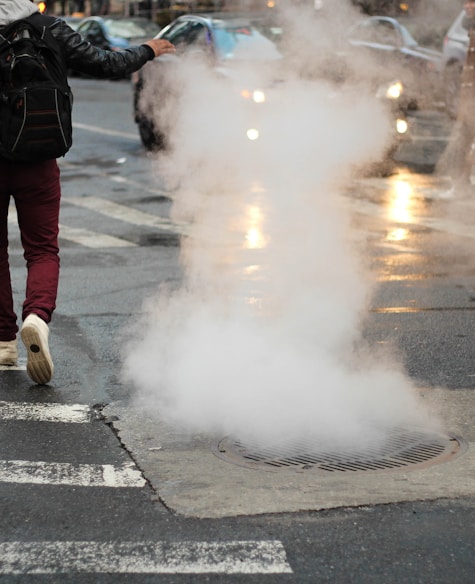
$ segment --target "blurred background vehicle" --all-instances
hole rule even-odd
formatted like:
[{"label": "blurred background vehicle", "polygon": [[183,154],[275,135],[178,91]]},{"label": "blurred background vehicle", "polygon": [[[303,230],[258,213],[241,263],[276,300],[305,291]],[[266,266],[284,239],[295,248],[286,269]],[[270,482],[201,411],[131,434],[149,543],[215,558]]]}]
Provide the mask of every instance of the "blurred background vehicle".
[{"label": "blurred background vehicle", "polygon": [[431,106],[442,98],[442,81],[440,73],[442,60],[442,53],[433,49],[421,46],[413,37],[406,26],[396,18],[381,16],[372,16],[357,23],[348,33],[348,41],[352,48],[364,52],[364,57],[369,56],[368,67],[374,64],[374,73],[377,79],[382,79],[385,74],[401,81],[404,88],[400,101],[405,100],[407,109],[417,109]]},{"label": "blurred background vehicle", "polygon": [[[82,37],[93,45],[105,50],[120,50],[128,48],[130,46],[137,45],[156,36],[161,28],[147,18],[139,17],[91,16],[81,19],[76,25],[75,29]],[[68,70],[68,75],[72,76],[79,75],[83,75],[73,70]]]},{"label": "blurred background vehicle", "polygon": [[109,50],[118,50],[126,48],[133,45],[139,44],[156,36],[160,30],[160,27],[148,19],[140,17],[134,17],[92,16],[82,19],[76,30],[86,40],[95,46]]},{"label": "blurred background vehicle", "polygon": [[467,30],[464,26],[465,11],[463,9],[457,16],[449,28],[444,38],[443,49],[442,73],[444,82],[446,110],[451,117],[455,119],[458,106],[458,101],[460,85],[460,79],[467,52],[469,39]]},{"label": "blurred background vehicle", "polygon": [[156,37],[167,39],[175,45],[177,53],[167,55],[148,63],[138,72],[132,76],[134,96],[134,108],[135,118],[143,145],[148,149],[166,147],[166,132],[161,128],[153,115],[153,104],[148,96],[148,104],[144,104],[142,97],[147,86],[152,87],[153,101],[165,110],[176,91],[174,69],[185,55],[206,59],[216,76],[229,81],[249,103],[262,103],[266,97],[262,87],[256,88],[244,80],[246,65],[258,63],[268,71],[272,64],[280,61],[282,56],[274,43],[253,26],[249,19],[228,14],[216,15],[188,14],[177,18],[161,31]]}]

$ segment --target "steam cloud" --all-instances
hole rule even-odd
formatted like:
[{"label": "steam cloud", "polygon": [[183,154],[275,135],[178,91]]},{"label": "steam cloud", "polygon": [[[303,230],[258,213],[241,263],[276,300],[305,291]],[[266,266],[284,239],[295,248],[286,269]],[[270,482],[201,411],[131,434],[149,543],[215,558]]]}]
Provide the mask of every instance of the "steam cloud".
[{"label": "steam cloud", "polygon": [[[123,377],[136,388],[135,401],[186,432],[207,431],[254,439],[263,443],[304,438],[356,448],[376,439],[389,427],[426,423],[426,416],[401,366],[365,347],[361,337],[361,321],[369,305],[373,282],[341,195],[342,184],[350,178],[355,168],[380,157],[387,143],[388,123],[385,112],[369,93],[352,84],[337,88],[330,83],[302,80],[299,67],[279,72],[279,85],[269,92],[269,101],[252,109],[228,85],[211,74],[195,57],[175,70],[177,93],[169,110],[163,103],[152,106],[161,122],[173,120],[167,152],[159,155],[156,163],[176,189],[173,211],[174,220],[190,222],[189,235],[182,241],[181,258],[186,276],[179,290],[162,289],[146,302],[143,317],[124,358]],[[255,69],[252,80],[260,87],[269,87],[273,81],[268,67]],[[254,122],[260,128],[260,139],[250,142],[244,131]],[[304,61],[317,47],[308,44],[303,54]],[[328,30],[331,23],[320,23],[321,30]],[[290,14],[290,31],[296,12]],[[148,103],[153,104],[153,88]]]}]

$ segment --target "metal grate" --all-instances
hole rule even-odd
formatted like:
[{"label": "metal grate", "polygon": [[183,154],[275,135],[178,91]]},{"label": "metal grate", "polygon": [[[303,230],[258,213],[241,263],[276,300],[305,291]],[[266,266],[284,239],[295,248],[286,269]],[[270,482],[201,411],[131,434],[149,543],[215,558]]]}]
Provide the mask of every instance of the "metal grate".
[{"label": "metal grate", "polygon": [[307,471],[342,472],[377,471],[411,467],[419,467],[442,462],[459,453],[463,444],[462,439],[451,434],[428,433],[423,431],[396,428],[386,431],[384,442],[355,452],[342,452],[330,449],[320,450],[311,442],[300,441],[274,447],[262,447],[257,443],[225,437],[212,447],[214,454],[225,461],[248,468],[273,472],[286,471],[302,472]]}]

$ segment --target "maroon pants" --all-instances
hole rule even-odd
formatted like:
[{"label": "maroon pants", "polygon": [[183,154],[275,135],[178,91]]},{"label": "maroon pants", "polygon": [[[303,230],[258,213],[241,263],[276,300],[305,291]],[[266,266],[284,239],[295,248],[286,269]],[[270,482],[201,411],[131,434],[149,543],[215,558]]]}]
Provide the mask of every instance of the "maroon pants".
[{"label": "maroon pants", "polygon": [[13,197],[17,209],[18,221],[27,269],[26,291],[22,314],[23,321],[29,313],[34,313],[49,323],[56,304],[59,274],[58,224],[61,193],[59,169],[56,160],[34,163],[25,163],[11,162],[0,158],[0,341],[9,341],[15,339],[18,328],[14,306],[8,256],[8,211],[10,198]]}]

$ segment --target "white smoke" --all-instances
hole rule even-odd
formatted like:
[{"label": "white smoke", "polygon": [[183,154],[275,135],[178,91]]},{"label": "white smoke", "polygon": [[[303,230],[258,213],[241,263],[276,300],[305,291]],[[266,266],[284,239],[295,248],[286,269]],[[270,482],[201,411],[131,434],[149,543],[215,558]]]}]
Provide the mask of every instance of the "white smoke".
[{"label": "white smoke", "polygon": [[[210,73],[206,66],[194,58],[175,70],[176,99],[172,110],[156,107],[157,115],[174,121],[168,136],[169,149],[158,157],[158,163],[172,184],[177,184],[172,218],[190,222],[189,236],[183,240],[181,257],[186,276],[179,290],[160,289],[145,305],[144,316],[128,347],[123,370],[124,379],[135,387],[136,402],[185,431],[219,432],[266,443],[281,439],[311,438],[322,444],[331,439],[345,447],[363,445],[393,426],[423,423],[426,417],[402,368],[365,348],[361,336],[361,321],[368,308],[374,283],[340,191],[357,167],[382,155],[389,133],[386,112],[369,93],[354,85],[335,86],[328,82],[302,80],[294,66],[291,72],[279,70],[279,85],[270,90],[268,102],[252,109],[229,84]],[[271,82],[268,69],[253,71],[253,81],[266,88]],[[260,129],[260,139],[250,142],[244,133],[251,123]]]}]

